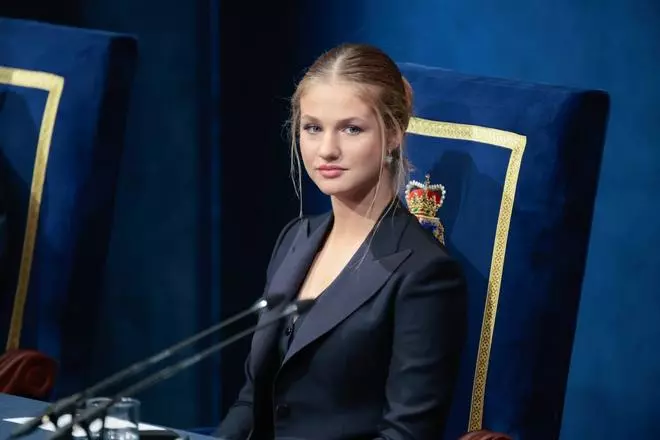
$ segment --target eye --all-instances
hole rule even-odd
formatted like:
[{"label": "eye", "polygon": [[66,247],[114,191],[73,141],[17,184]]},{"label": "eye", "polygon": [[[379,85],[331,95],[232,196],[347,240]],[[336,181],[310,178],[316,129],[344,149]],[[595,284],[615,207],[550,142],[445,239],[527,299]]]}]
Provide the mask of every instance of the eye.
[{"label": "eye", "polygon": [[311,134],[313,134],[317,133],[321,131],[321,127],[317,125],[313,124],[306,124],[303,126],[303,130]]},{"label": "eye", "polygon": [[350,125],[345,128],[345,132],[350,135],[357,135],[363,132],[363,131],[364,130],[359,127],[354,125]]}]

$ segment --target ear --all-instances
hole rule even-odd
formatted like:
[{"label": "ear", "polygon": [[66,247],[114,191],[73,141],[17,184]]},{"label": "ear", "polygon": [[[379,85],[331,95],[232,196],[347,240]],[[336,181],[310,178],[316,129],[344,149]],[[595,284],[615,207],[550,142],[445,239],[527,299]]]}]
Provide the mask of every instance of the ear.
[{"label": "ear", "polygon": [[387,153],[391,153],[394,155],[400,154],[400,147],[402,143],[403,139],[403,134],[398,134],[393,130],[389,133],[388,138],[387,149]]}]

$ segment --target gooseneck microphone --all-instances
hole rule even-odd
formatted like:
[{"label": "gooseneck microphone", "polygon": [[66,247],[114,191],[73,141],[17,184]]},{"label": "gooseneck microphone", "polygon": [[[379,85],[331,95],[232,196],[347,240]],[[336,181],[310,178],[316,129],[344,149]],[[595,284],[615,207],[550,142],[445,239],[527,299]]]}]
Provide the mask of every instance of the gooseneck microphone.
[{"label": "gooseneck microphone", "polygon": [[182,341],[177,343],[146,359],[135,363],[103,380],[80,392],[59,400],[51,405],[40,415],[21,425],[8,438],[18,438],[29,434],[43,424],[51,422],[56,426],[58,418],[63,414],[75,412],[76,408],[85,400],[96,395],[102,390],[123,380],[139,373],[151,366],[163,361],[182,349],[199,340],[222,329],[227,326],[252,314],[265,309],[271,309],[286,301],[287,295],[276,293],[261,298],[248,308]]},{"label": "gooseneck microphone", "polygon": [[128,397],[145,390],[175,375],[248,335],[269,326],[290,315],[303,313],[313,306],[316,300],[308,299],[306,300],[299,300],[285,307],[283,311],[272,317],[264,318],[261,323],[238,333],[206,349],[175,364],[158,371],[133,385],[129,386],[98,406],[84,411],[78,415],[69,423],[57,429],[50,439],[57,439],[63,437],[70,437],[75,426],[87,426],[97,419],[104,420],[108,408],[124,397]]}]

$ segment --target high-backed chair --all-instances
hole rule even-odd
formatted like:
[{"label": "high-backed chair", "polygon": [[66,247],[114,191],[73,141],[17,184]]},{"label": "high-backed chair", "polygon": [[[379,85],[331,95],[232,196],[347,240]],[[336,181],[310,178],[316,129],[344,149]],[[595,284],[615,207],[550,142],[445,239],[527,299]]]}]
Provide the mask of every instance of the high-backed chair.
[{"label": "high-backed chair", "polygon": [[[479,430],[497,431],[516,439],[558,439],[577,316],[609,108],[609,96],[604,92],[471,76],[436,68],[402,63],[401,70],[414,89],[415,107],[406,142],[414,171],[406,194],[422,223],[429,227],[463,265],[469,286],[469,334],[445,439],[456,439],[468,431],[470,438],[479,438]],[[425,185],[441,185],[430,189],[438,195],[445,191],[445,198],[438,210],[439,198],[426,197]]]},{"label": "high-backed chair", "polygon": [[111,226],[115,188],[122,149],[129,94],[137,56],[136,40],[128,36],[13,19],[0,19],[0,189],[4,195],[7,226],[5,255],[0,288],[0,363],[0,392],[44,399],[51,393],[57,369],[64,374],[57,380],[65,389],[67,381],[83,380],[94,326],[103,324],[95,321],[95,309]]}]

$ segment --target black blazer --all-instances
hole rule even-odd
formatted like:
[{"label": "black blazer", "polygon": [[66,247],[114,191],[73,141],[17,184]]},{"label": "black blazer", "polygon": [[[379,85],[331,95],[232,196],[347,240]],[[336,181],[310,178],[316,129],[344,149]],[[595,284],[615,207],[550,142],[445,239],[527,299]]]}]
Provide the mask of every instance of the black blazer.
[{"label": "black blazer", "polygon": [[[393,212],[383,217],[371,240],[367,239],[348,266],[320,297],[304,319],[282,361],[277,353],[280,329],[273,325],[255,334],[246,364],[246,382],[215,435],[226,439],[246,439],[286,438],[297,439],[393,439],[438,440],[441,436],[450,405],[466,330],[466,289],[460,269],[441,244],[427,231],[422,228],[415,217],[399,205]],[[286,293],[294,299],[315,256],[331,227],[334,216],[330,213],[319,217],[297,219],[287,224],[278,238],[268,267],[265,294]],[[274,316],[281,308],[262,314],[262,319]]]}]

